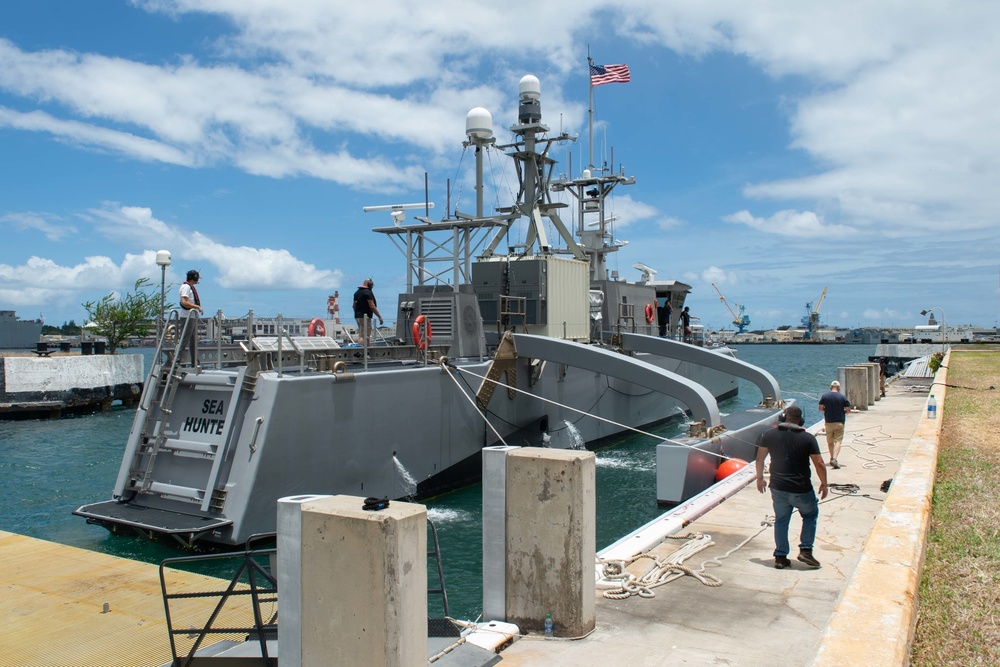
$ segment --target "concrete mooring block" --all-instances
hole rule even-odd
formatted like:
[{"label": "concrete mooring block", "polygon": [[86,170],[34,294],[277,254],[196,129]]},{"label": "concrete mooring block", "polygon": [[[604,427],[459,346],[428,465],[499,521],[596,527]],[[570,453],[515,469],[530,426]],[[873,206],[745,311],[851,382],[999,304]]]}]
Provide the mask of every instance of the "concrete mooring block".
[{"label": "concrete mooring block", "polygon": [[[279,548],[278,577],[281,594],[279,660],[282,667],[370,666],[413,667],[427,664],[427,535],[426,508],[420,505],[393,501],[384,511],[364,511],[364,498],[342,495],[313,497],[303,496],[279,500]],[[285,586],[298,587],[288,592]]]},{"label": "concrete mooring block", "polygon": [[506,536],[506,619],[524,630],[542,631],[546,614],[552,615],[556,636],[580,637],[595,628],[595,600],[594,575],[596,512],[595,455],[589,451],[540,448],[521,448],[507,453]]}]

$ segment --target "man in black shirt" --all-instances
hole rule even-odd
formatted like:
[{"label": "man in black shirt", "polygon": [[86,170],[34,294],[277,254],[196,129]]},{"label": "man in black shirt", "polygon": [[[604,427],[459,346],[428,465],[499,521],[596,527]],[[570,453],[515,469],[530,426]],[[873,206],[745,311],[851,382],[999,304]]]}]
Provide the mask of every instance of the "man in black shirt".
[{"label": "man in black shirt", "polygon": [[353,298],[353,308],[362,344],[366,347],[370,344],[371,326],[371,320],[373,315],[378,317],[380,325],[384,323],[383,319],[378,310],[376,301],[372,289],[374,285],[372,278],[367,278],[356,291]]},{"label": "man in black shirt", "polygon": [[816,438],[802,427],[803,422],[800,408],[792,406],[785,409],[785,421],[763,434],[759,440],[756,462],[756,477],[757,489],[763,494],[767,485],[764,478],[764,458],[770,453],[770,486],[775,518],[774,532],[775,548],[775,568],[782,569],[790,567],[788,531],[793,508],[798,510],[802,518],[798,560],[813,568],[821,566],[812,553],[818,518],[818,501],[811,482],[809,464],[813,465],[820,480],[819,499],[825,498],[828,492],[825,466]]},{"label": "man in black shirt", "polygon": [[688,343],[692,342],[693,336],[693,331],[690,325],[691,320],[691,316],[689,312],[689,307],[685,306],[680,314],[680,317],[682,329],[683,341]]}]

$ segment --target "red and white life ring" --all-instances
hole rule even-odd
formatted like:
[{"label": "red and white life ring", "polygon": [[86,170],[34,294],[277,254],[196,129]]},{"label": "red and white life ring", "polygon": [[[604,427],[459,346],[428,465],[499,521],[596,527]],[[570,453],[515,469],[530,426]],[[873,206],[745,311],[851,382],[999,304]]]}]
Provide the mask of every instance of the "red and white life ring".
[{"label": "red and white life ring", "polygon": [[[414,343],[418,349],[422,350],[426,349],[430,342],[432,337],[432,329],[430,320],[426,319],[425,315],[421,314],[414,321],[412,327],[412,331]],[[421,325],[425,326],[424,337],[421,336]]]},{"label": "red and white life ring", "polygon": [[645,307],[645,318],[647,323],[651,323],[654,321],[655,313],[655,307],[651,304],[647,304]]},{"label": "red and white life ring", "polygon": [[324,323],[322,319],[317,317],[312,319],[308,327],[308,336],[313,337],[322,337],[326,336],[326,332]]}]

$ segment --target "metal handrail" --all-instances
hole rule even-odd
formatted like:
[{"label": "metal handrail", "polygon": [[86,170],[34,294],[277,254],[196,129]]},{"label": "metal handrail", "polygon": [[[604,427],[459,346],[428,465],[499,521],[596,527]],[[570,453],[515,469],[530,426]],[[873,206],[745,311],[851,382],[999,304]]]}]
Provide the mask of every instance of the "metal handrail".
[{"label": "metal handrail", "polygon": [[[277,576],[271,569],[276,561],[277,547],[255,548],[255,543],[276,541],[276,533],[253,534],[247,541],[243,551],[175,557],[163,560],[158,567],[169,641],[172,657],[171,667],[187,667],[205,662],[210,658],[195,656],[209,635],[235,635],[245,637],[246,641],[256,639],[260,646],[261,664],[269,666],[277,665],[277,657],[268,655],[267,640],[278,636],[277,611],[265,620],[261,607],[262,603],[279,603]],[[165,570],[181,564],[202,563],[224,559],[242,559],[241,563],[225,590],[168,593]],[[175,628],[171,610],[171,601],[196,598],[219,598],[203,627]],[[227,602],[237,596],[241,597],[250,596],[254,621],[252,626],[215,626]],[[450,615],[437,532],[433,522],[428,520],[427,525],[430,532],[427,556],[435,560],[439,588],[428,588],[428,595],[440,595],[445,618]],[[176,637],[184,636],[195,639],[186,655],[178,655]],[[268,558],[269,567],[264,567],[257,559]],[[247,585],[246,589],[236,590],[240,583]]]},{"label": "metal handrail", "polygon": [[[170,645],[174,667],[186,667],[193,664],[198,650],[209,634],[226,635],[237,635],[249,638],[255,636],[259,643],[261,654],[261,665],[275,665],[277,660],[268,655],[267,638],[277,636],[277,612],[264,620],[260,603],[277,603],[277,578],[255,559],[267,556],[272,563],[277,552],[276,548],[262,549],[249,549],[253,541],[273,536],[253,535],[246,544],[247,549],[242,552],[175,557],[162,561],[159,568],[161,588]],[[242,562],[225,590],[178,593],[168,593],[164,569],[183,563],[190,563],[241,558]],[[203,627],[174,629],[170,608],[170,601],[194,598],[219,598],[209,618]],[[254,621],[252,626],[216,626],[215,624],[227,602],[233,597],[248,595],[251,599]],[[178,656],[175,638],[180,635],[189,636],[197,635],[187,655]],[[241,584],[245,573],[248,587],[244,590],[237,590],[237,585]]]}]

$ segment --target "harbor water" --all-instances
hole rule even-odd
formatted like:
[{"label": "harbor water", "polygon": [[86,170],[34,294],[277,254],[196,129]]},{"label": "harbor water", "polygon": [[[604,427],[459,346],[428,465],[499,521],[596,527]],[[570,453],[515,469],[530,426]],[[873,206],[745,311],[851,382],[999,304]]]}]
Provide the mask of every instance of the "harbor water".
[{"label": "harbor water", "polygon": [[[152,563],[181,554],[177,549],[135,537],[115,536],[71,513],[80,505],[109,499],[136,408],[116,407],[107,412],[49,420],[0,421],[0,530]],[[655,500],[655,446],[659,439],[650,435],[630,434],[597,451],[597,545],[600,549],[662,513]],[[481,488],[476,485],[426,501],[429,517],[438,529],[451,617],[475,620],[481,611]],[[842,366],[863,362],[874,353],[874,345],[833,345],[791,344],[736,346],[738,358],[768,370],[779,382],[785,399],[794,398],[803,409],[807,425],[821,419],[816,403]],[[739,396],[719,405],[723,414],[754,406],[760,399],[759,391],[751,383],[741,383]],[[680,418],[658,428],[653,435],[671,437],[686,428]],[[567,423],[551,434],[556,443],[573,442],[575,426]],[[432,599],[430,613],[441,614],[440,604]],[[143,350],[147,371],[153,351]]]}]

